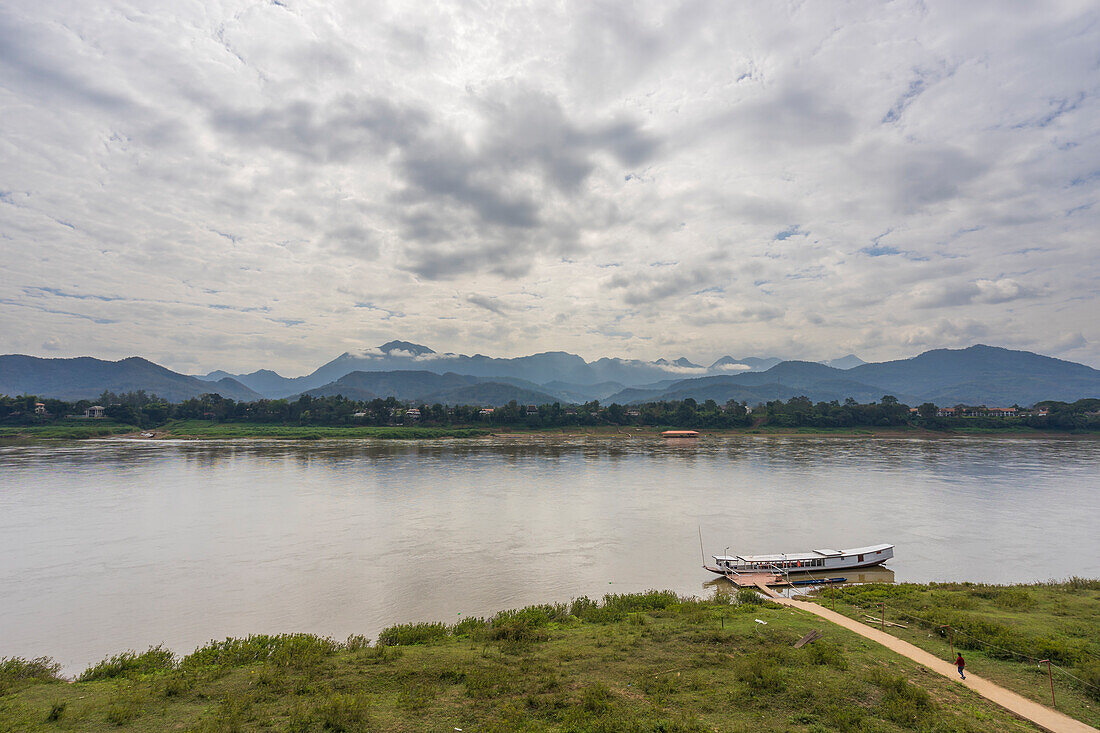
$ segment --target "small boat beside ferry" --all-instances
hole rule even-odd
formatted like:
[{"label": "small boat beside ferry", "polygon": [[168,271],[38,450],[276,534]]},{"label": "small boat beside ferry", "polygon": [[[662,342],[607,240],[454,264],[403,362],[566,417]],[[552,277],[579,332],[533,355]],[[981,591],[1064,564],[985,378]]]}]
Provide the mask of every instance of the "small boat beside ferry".
[{"label": "small boat beside ferry", "polygon": [[713,555],[716,566],[702,565],[706,570],[724,576],[760,573],[774,574],[785,576],[792,573],[820,573],[877,566],[892,558],[894,546],[888,543],[842,550],[820,549],[809,552],[765,555]]}]

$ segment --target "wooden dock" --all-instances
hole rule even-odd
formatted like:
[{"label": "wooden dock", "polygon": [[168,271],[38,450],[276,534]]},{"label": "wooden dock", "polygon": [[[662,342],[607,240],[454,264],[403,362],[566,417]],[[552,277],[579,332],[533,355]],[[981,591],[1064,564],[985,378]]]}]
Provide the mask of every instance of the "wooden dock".
[{"label": "wooden dock", "polygon": [[[740,587],[753,587],[762,588],[770,595],[775,595],[768,587],[785,587],[790,585],[787,579],[780,574],[769,572],[734,573],[728,572],[723,574],[730,582]],[[714,572],[713,568],[704,565],[705,568]]]}]

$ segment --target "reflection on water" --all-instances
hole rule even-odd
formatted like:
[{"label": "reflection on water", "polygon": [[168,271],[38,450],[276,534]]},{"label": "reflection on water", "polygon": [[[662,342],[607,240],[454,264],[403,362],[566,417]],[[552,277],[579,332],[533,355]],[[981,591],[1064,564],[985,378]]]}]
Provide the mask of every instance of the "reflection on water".
[{"label": "reflection on water", "polygon": [[[1099,495],[1100,441],[1036,439],[892,439],[746,436],[678,441],[621,435],[424,441],[99,441],[0,448],[0,656],[53,654],[71,670],[123,649],[161,643],[183,652],[213,637],[302,630],[341,637],[353,632],[373,635],[391,622],[450,619],[533,603],[661,587],[688,594],[715,592],[699,562],[699,529],[709,554],[790,552],[888,542],[897,545],[890,569],[900,581],[963,580],[1011,582],[1100,573]],[[876,570],[844,574],[865,583]]]}]

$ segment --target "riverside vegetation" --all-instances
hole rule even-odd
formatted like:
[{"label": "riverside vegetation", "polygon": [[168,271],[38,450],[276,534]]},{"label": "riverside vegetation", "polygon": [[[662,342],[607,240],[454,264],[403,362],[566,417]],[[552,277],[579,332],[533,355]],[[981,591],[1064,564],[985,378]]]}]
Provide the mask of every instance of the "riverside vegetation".
[{"label": "riverside vegetation", "polygon": [[[184,437],[257,437],[312,438],[353,437],[398,438],[472,437],[496,430],[687,428],[707,430],[727,430],[823,432],[884,429],[954,432],[1011,433],[1045,431],[1100,432],[1100,399],[1085,399],[1072,403],[1042,402],[1035,406],[1043,410],[1015,417],[939,418],[935,404],[925,403],[913,409],[887,394],[879,401],[862,405],[852,400],[814,403],[805,397],[771,401],[751,409],[745,403],[685,400],[652,402],[633,406],[592,402],[571,406],[558,403],[526,406],[512,402],[489,411],[475,405],[416,405],[391,398],[360,401],[333,396],[239,402],[212,393],[174,404],[140,391],[122,394],[104,393],[95,401],[105,406],[106,418],[93,420],[70,417],[93,405],[92,401],[67,402],[26,396],[0,396],[0,437],[81,438],[152,429]],[[35,413],[36,402],[45,413]],[[416,406],[416,419],[409,411]]]},{"label": "riverside vegetation", "polygon": [[854,618],[879,617],[885,603],[887,620],[901,622],[909,628],[885,627],[886,631],[945,659],[951,657],[951,649],[964,651],[969,667],[987,679],[1044,705],[1052,703],[1047,667],[1039,661],[1051,660],[1058,709],[1095,727],[1100,727],[1100,579],[1072,578],[1064,582],[1002,586],[968,583],[896,584],[868,584],[823,589],[819,602]]},{"label": "riverside vegetation", "polygon": [[[407,623],[383,630],[375,644],[355,635],[344,642],[302,634],[252,637],[213,642],[180,659],[163,647],[114,655],[87,669],[70,685],[58,679],[58,666],[47,658],[0,660],[0,731],[102,730],[279,731],[453,730],[640,731],[1022,731],[1034,729],[969,690],[842,628],[760,598],[752,589],[701,600],[658,591],[504,611],[489,619],[466,619],[455,624]],[[1036,585],[1023,591],[1035,597],[1031,627],[1071,650],[1096,622],[1092,584],[1084,588]],[[937,585],[913,589],[940,599],[965,597]],[[814,628],[824,631],[824,637],[797,650],[792,644]],[[1085,627],[1055,623],[1061,608]],[[985,660],[972,659],[971,670],[986,675]],[[874,593],[873,586],[844,593]]]}]

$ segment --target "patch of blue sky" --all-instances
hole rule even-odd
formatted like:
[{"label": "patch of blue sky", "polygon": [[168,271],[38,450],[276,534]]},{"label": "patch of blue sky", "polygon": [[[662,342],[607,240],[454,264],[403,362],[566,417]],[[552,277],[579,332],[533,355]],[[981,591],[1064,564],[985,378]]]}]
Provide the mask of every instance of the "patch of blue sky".
[{"label": "patch of blue sky", "polygon": [[860,249],[860,252],[872,257],[897,255],[902,254],[902,251],[896,248],[885,245],[881,245],[876,243],[876,244]]},{"label": "patch of blue sky", "polygon": [[241,238],[240,236],[214,229],[209,230],[219,236],[229,240],[234,243],[237,243]]},{"label": "patch of blue sky", "polygon": [[384,314],[383,320],[388,320],[392,318],[403,318],[407,315],[402,312],[388,309],[369,302],[357,302],[352,305],[355,308],[378,312]]},{"label": "patch of blue sky", "polygon": [[1087,95],[1083,92],[1080,92],[1072,98],[1056,99],[1050,100],[1050,104],[1053,108],[1046,114],[1036,119],[1025,121],[1012,125],[1012,129],[1041,128],[1047,127],[1059,118],[1079,108]]},{"label": "patch of blue sky", "polygon": [[26,308],[40,312],[58,315],[63,315],[89,321],[99,325],[106,325],[119,323],[120,321],[103,317],[90,316],[90,315],[46,307],[38,304],[22,302],[14,299],[4,298],[0,298],[0,305],[8,305],[17,307]]},{"label": "patch of blue sky", "polygon": [[1083,185],[1100,179],[1100,170],[1095,170],[1083,176],[1076,177],[1070,181],[1069,186],[1073,187]]},{"label": "patch of blue sky", "polygon": [[808,232],[803,232],[798,224],[791,226],[775,235],[774,239],[778,241],[783,241],[788,239],[793,236],[808,236]]},{"label": "patch of blue sky", "polygon": [[925,80],[919,77],[912,81],[907,89],[884,116],[881,122],[884,124],[891,124],[898,121],[904,112],[912,103],[925,89]]},{"label": "patch of blue sky", "polygon": [[36,292],[57,297],[68,298],[83,300],[94,300],[106,302],[131,300],[121,296],[111,296],[91,294],[81,294],[68,292],[57,288],[33,286],[23,288],[24,292],[30,295]]}]

